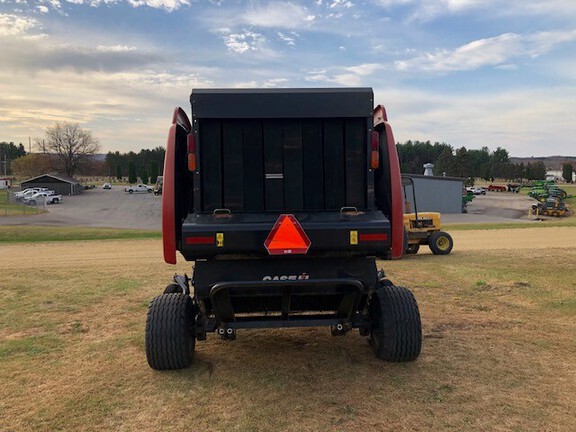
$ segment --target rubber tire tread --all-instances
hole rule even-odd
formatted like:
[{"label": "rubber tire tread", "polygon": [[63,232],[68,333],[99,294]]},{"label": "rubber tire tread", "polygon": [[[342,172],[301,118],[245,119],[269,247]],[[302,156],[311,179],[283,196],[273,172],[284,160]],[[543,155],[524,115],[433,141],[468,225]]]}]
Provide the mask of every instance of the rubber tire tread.
[{"label": "rubber tire tread", "polygon": [[[413,361],[420,355],[422,343],[422,331],[419,310],[415,297],[407,288],[392,285],[391,286],[381,287],[373,292],[370,300],[369,311],[373,329],[377,330],[377,335],[372,330],[370,336],[375,354],[379,358],[391,362],[402,362]],[[376,344],[373,338],[379,338]]]},{"label": "rubber tire tread", "polygon": [[158,370],[173,370],[186,368],[191,365],[195,346],[194,323],[193,305],[190,296],[180,293],[163,294],[154,298],[150,304],[147,317],[145,335],[147,361],[151,368]]},{"label": "rubber tire tread", "polygon": [[[429,247],[434,255],[448,255],[451,251],[453,247],[453,240],[451,236],[447,233],[443,231],[436,231],[431,234],[429,238]],[[443,250],[438,247],[436,243],[440,237],[446,237],[449,242],[449,246],[447,250]]]}]

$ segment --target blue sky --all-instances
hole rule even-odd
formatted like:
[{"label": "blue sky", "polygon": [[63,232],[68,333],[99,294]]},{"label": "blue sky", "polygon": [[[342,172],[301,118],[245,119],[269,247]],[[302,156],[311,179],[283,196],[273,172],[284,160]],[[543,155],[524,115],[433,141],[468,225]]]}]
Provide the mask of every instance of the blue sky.
[{"label": "blue sky", "polygon": [[74,121],[93,131],[104,151],[135,151],[164,145],[174,106],[181,106],[190,114],[189,95],[193,87],[321,87],[366,86],[374,88],[376,104],[385,104],[397,141],[412,139],[446,142],[457,148],[505,147],[514,156],[576,155],[576,0],[375,0],[257,1],[223,0],[0,0],[0,141],[28,142],[28,138],[42,138],[46,127],[58,121]]}]

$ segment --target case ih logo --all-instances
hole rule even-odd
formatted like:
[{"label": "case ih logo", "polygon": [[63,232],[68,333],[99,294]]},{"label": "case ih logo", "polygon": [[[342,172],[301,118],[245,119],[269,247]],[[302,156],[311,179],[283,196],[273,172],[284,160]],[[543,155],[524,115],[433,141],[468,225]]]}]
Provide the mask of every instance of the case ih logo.
[{"label": "case ih logo", "polygon": [[289,280],[305,280],[309,279],[309,274],[305,273],[303,273],[299,275],[294,275],[268,276],[264,276],[262,280],[264,281],[268,281]]}]

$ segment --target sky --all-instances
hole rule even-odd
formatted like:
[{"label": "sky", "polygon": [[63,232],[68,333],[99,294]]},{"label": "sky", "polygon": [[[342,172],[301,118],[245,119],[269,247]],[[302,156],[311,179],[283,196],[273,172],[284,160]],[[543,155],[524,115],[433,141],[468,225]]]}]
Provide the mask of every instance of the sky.
[{"label": "sky", "polygon": [[384,104],[397,141],[416,140],[448,143],[455,148],[505,148],[511,156],[576,155],[576,0],[322,0],[310,1],[172,0],[0,0],[0,141],[28,144],[29,139],[43,138],[46,128],[58,122],[77,122],[100,140],[102,152],[115,151],[126,152],[165,145],[174,107],[181,106],[190,115],[189,96],[193,88],[373,87],[376,104]]}]

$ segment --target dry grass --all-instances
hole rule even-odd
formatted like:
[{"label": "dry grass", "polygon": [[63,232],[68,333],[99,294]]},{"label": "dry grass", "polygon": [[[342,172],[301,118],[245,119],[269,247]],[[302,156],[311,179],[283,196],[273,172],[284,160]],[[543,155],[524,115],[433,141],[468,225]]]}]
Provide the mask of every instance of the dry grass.
[{"label": "dry grass", "polygon": [[[144,324],[148,301],[160,291],[174,271],[189,272],[189,263],[180,263],[176,268],[162,264],[159,240],[127,240],[3,245],[0,249],[0,421],[0,430],[79,431],[121,430],[292,431],[427,431],[431,430],[536,431],[576,430],[576,344],[576,282],[573,271],[576,247],[537,249],[530,246],[507,250],[475,250],[465,240],[472,232],[459,232],[454,253],[446,258],[422,253],[399,262],[380,262],[392,279],[413,289],[421,307],[425,336],[422,357],[410,364],[388,364],[375,359],[366,341],[355,332],[343,337],[331,337],[326,329],[242,331],[235,342],[224,342],[212,336],[197,345],[195,366],[185,371],[158,373],[146,365],[143,342]],[[524,230],[482,232],[496,243],[505,233],[509,241],[520,243]],[[546,229],[532,234],[546,241]]]}]

